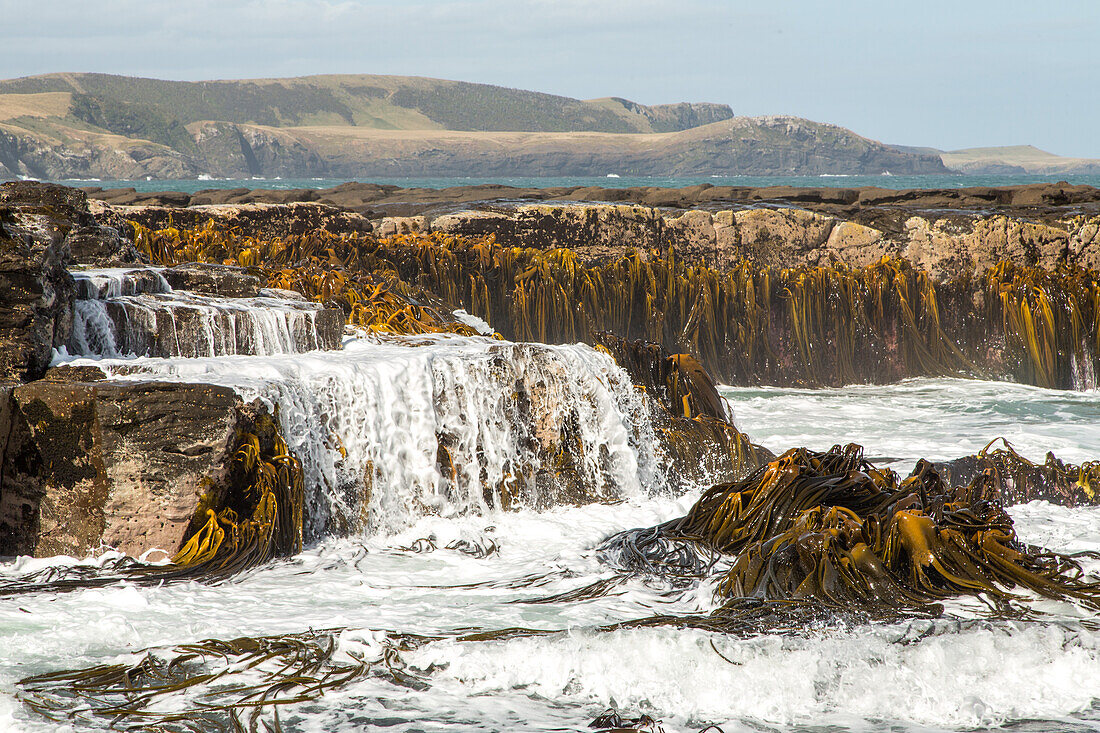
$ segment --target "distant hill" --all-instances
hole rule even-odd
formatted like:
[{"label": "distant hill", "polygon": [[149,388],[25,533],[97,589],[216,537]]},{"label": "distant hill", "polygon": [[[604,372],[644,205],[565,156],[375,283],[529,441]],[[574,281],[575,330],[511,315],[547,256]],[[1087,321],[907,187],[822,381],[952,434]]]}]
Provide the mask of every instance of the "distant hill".
[{"label": "distant hill", "polygon": [[970,175],[991,174],[1029,174],[1050,175],[1073,174],[1100,174],[1100,159],[1075,158],[1056,155],[1030,145],[973,148],[950,151],[944,151],[928,147],[897,146],[891,146],[901,152],[939,156],[945,165],[954,171]]},{"label": "distant hill", "polygon": [[1063,174],[1073,173],[1082,174],[1100,174],[1100,160],[1066,157],[1050,153],[1030,145],[962,149],[942,153],[941,158],[948,167],[966,173],[1002,173]]},{"label": "distant hill", "polygon": [[489,85],[415,77],[344,75],[258,80],[183,82],[107,75],[64,73],[0,81],[0,178],[161,178],[279,176],[357,177],[375,175],[602,175],[609,173],[648,175],[879,173],[946,173],[937,155],[899,151],[841,128],[788,117],[736,118],[727,105],[692,103],[646,106],[616,96],[588,101]]}]

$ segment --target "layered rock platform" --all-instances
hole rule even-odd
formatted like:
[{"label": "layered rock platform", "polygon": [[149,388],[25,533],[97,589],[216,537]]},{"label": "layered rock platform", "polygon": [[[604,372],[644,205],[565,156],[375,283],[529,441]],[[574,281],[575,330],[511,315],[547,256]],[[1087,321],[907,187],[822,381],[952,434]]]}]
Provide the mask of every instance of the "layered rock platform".
[{"label": "layered rock platform", "polygon": [[[514,342],[590,343],[614,357],[645,393],[671,481],[730,480],[769,457],[728,422],[706,373],[737,384],[828,384],[949,373],[1004,376],[1050,387],[1095,384],[1100,226],[1100,192],[1086,187],[1053,186],[924,193],[808,190],[575,190],[517,195],[497,188],[419,193],[353,183],[328,192],[252,192],[125,196],[38,184],[15,183],[0,188],[0,275],[7,286],[0,309],[0,449],[0,554],[84,554],[107,545],[135,555],[157,546],[172,554],[202,527],[208,509],[264,524],[254,491],[240,477],[293,462],[270,402],[246,401],[234,388],[179,379],[126,379],[126,368],[107,375],[97,367],[48,367],[58,349],[108,357],[126,353],[181,359],[339,349],[345,321],[398,338],[409,327],[472,334],[449,310],[462,307]],[[586,486],[571,446],[577,435],[574,415],[560,425],[523,427],[522,433],[549,437],[521,473],[539,477],[542,495],[572,502],[607,499]],[[437,433],[437,470],[454,476],[455,435]],[[1050,464],[1042,484],[1059,496],[1076,492],[1066,468]],[[513,394],[520,418],[544,420],[550,409],[521,418],[545,387],[533,382]],[[346,505],[334,525],[351,532],[362,518]],[[503,507],[513,500],[503,486],[485,489]],[[253,442],[257,423],[268,425],[262,445]],[[371,478],[359,475],[360,490],[369,501]],[[614,201],[578,203],[583,196]]]},{"label": "layered rock platform", "polygon": [[1100,268],[1100,188],[1062,184],[932,190],[752,188],[697,186],[682,189],[573,187],[538,189],[480,186],[445,189],[403,189],[379,184],[349,183],[329,190],[211,190],[193,194],[87,189],[102,215],[122,216],[155,230],[167,226],[201,227],[210,221],[251,236],[311,232],[396,234],[433,231],[462,236],[493,235],[499,243],[511,246],[572,249],[586,264],[602,262],[634,250],[673,249],[686,260],[723,270],[745,261],[761,267],[783,268],[834,263],[864,266],[887,256],[904,258],[938,280],[985,269],[1003,261],[1049,269],[1064,264]]}]

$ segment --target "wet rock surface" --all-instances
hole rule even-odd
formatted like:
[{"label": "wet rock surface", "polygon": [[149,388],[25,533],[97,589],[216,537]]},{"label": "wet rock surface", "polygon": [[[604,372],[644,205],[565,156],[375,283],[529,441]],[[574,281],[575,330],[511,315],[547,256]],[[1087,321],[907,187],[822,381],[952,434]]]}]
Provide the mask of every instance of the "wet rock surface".
[{"label": "wet rock surface", "polygon": [[250,273],[244,268],[206,263],[190,263],[163,269],[162,275],[172,288],[178,290],[187,290],[212,295],[234,298],[249,298],[258,296],[265,284],[259,276]]},{"label": "wet rock surface", "polygon": [[[206,385],[112,381],[96,366],[49,366],[54,348],[73,348],[74,327],[85,309],[99,306],[110,324],[112,308],[120,331],[142,336],[137,312],[152,314],[146,354],[164,356],[202,356],[221,334],[229,354],[340,348],[345,313],[265,289],[266,281],[242,268],[200,264],[161,269],[143,268],[129,239],[131,228],[107,205],[89,202],[80,190],[48,184],[17,182],[0,186],[0,555],[84,555],[104,545],[135,555],[155,547],[174,552],[181,544],[206,492],[218,485],[244,416],[267,408],[242,405],[234,390]],[[263,310],[253,298],[282,314],[285,327],[278,344],[260,343],[272,335]]]},{"label": "wet rock surface", "polygon": [[240,400],[229,388],[204,385],[110,381],[68,381],[89,375],[69,372],[44,380],[3,390],[5,408],[0,414],[0,445],[5,445],[0,493],[0,555],[27,554],[46,556],[61,554],[82,556],[104,544],[135,555],[152,548],[175,552],[202,498],[230,456]]},{"label": "wet rock surface", "polygon": [[34,379],[41,376],[48,364],[52,347],[65,343],[71,330],[71,315],[74,286],[65,266],[72,260],[67,236],[81,224],[79,206],[84,197],[80,192],[57,186],[37,188],[19,184],[4,184],[0,189],[0,291],[3,295],[3,306],[0,310],[0,380]]}]

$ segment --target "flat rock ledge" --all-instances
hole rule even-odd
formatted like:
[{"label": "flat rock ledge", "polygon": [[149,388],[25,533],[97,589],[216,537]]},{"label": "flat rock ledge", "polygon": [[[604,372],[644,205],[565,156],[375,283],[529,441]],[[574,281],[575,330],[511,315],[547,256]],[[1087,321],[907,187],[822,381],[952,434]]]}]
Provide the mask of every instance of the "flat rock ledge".
[{"label": "flat rock ledge", "polygon": [[[874,218],[772,205],[714,211],[702,209],[679,211],[629,204],[556,203],[482,208],[439,214],[421,214],[368,220],[351,211],[311,230],[335,233],[373,233],[379,237],[431,232],[467,236],[493,236],[504,246],[570,249],[586,264],[602,263],[634,251],[671,248],[686,261],[726,271],[746,261],[759,267],[783,268],[841,263],[858,267],[872,264],[885,256],[905,258],[937,280],[978,273],[1003,261],[1051,270],[1062,264],[1100,268],[1100,214],[1085,214],[1070,209],[1037,220],[1021,214],[968,211],[921,211],[899,206],[878,209]],[[249,236],[282,236],[300,231],[298,224],[287,224],[302,208],[321,204],[225,205],[182,208],[158,206],[108,207],[113,215],[128,218],[152,228],[169,225],[202,227],[211,221],[220,226],[234,226]]]}]

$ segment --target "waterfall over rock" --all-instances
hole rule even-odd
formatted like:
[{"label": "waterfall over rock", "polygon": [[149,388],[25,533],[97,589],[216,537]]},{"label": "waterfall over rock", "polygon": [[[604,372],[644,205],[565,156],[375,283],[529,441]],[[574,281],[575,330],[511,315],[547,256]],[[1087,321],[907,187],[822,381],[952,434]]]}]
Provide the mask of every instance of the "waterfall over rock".
[{"label": "waterfall over rock", "polygon": [[290,450],[302,460],[307,494],[306,537],[396,529],[425,514],[453,515],[522,506],[542,508],[558,504],[611,500],[663,489],[665,482],[647,400],[612,358],[583,345],[553,346],[508,343],[485,338],[435,337],[389,343],[351,340],[342,351],[278,356],[103,361],[98,364],[121,379],[199,382],[233,387],[247,401],[258,399],[276,411]]},{"label": "waterfall over rock", "polygon": [[230,298],[173,290],[161,272],[152,268],[128,270],[114,268],[73,272],[77,287],[72,334],[67,350],[73,355],[111,357],[127,355],[167,357],[193,357],[243,354],[262,355],[297,353],[337,346],[342,330],[342,313],[318,304],[278,297]]}]

